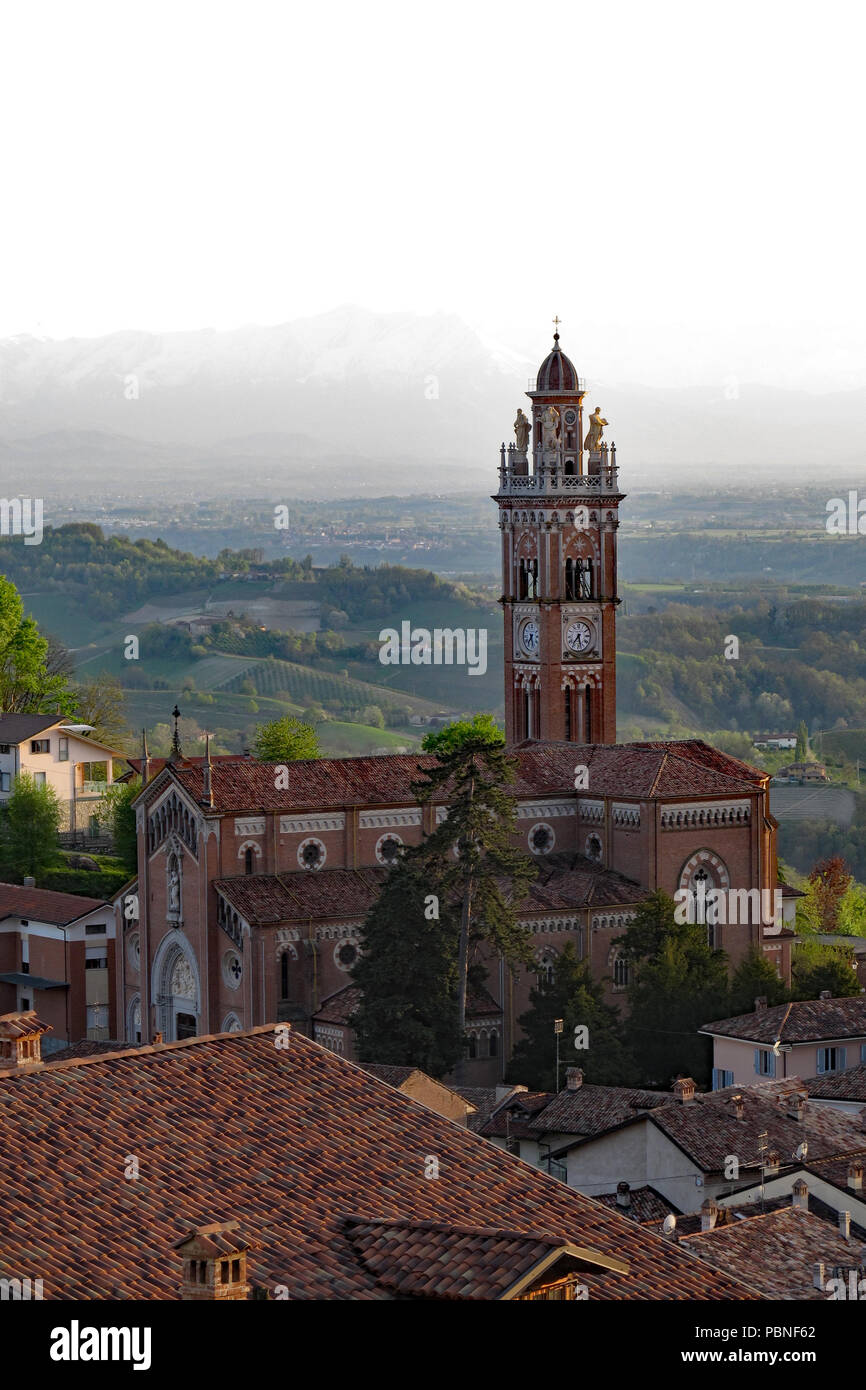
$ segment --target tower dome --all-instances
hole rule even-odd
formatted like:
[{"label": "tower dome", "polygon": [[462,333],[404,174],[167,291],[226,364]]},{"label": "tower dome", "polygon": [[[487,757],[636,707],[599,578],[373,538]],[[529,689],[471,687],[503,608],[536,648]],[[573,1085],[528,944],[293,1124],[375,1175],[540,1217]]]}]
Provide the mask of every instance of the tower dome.
[{"label": "tower dome", "polygon": [[573,363],[562,351],[559,345],[559,333],[555,332],[553,349],[541,365],[538,372],[535,390],[540,393],[555,392],[575,392],[579,390],[578,375]]}]

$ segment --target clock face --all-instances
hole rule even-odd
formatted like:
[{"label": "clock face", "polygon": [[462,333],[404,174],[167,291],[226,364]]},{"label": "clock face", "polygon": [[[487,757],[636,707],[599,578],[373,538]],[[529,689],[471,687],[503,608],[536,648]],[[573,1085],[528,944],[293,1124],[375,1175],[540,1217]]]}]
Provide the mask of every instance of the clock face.
[{"label": "clock face", "polygon": [[575,424],[576,418],[576,413],[572,410],[567,410],[565,413],[565,420],[566,424],[571,425]]},{"label": "clock face", "polygon": [[540,633],[538,621],[530,620],[523,625],[521,632],[521,638],[523,647],[526,652],[533,656],[538,654],[540,643]]},{"label": "clock face", "polygon": [[583,652],[591,645],[593,638],[592,628],[584,621],[574,621],[567,626],[565,634],[566,644],[570,651]]}]

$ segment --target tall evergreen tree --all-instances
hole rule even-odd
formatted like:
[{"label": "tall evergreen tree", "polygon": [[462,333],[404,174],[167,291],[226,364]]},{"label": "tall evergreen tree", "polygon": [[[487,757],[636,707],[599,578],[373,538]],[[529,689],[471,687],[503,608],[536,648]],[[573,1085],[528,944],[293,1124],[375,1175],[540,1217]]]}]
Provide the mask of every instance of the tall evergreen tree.
[{"label": "tall evergreen tree", "polygon": [[768,1007],[789,1001],[790,995],[774,966],[762,952],[753,947],[734,972],[730,985],[730,994],[726,1012],[729,1016],[754,1012],[755,998],[766,997]]},{"label": "tall evergreen tree", "polygon": [[805,721],[801,720],[798,727],[796,738],[795,761],[800,762],[805,762],[809,753],[809,743],[808,730]]},{"label": "tall evergreen tree", "polygon": [[633,970],[628,989],[629,1017],[624,1035],[641,1067],[646,1084],[668,1086],[677,1073],[688,1072],[698,1084],[709,1085],[712,1056],[711,1040],[697,1031],[705,1022],[722,1017],[728,1000],[726,954],[709,948],[705,926],[676,923],[674,901],[659,891],[639,906],[633,922],[618,941]]},{"label": "tall evergreen tree", "polygon": [[465,1030],[469,962],[472,949],[486,942],[512,965],[531,962],[530,936],[517,922],[517,910],[537,872],[535,864],[512,843],[516,822],[516,801],[505,788],[512,784],[517,764],[502,749],[482,739],[466,741],[454,750],[437,754],[437,763],[414,788],[422,804],[438,800],[447,801],[448,815],[420,846],[419,862],[429,868],[431,889],[445,903],[456,904],[459,911],[457,978],[458,1020],[461,1036]]},{"label": "tall evergreen tree", "polygon": [[[530,1008],[518,1020],[524,1035],[515,1047],[508,1073],[509,1081],[526,1084],[532,1090],[554,1090],[556,1083],[556,1047],[555,1020],[563,1019],[563,1031],[560,1038],[560,1080],[564,1078],[566,1066],[580,1066],[588,1082],[611,1085],[630,1085],[638,1079],[638,1070],[622,1039],[617,1010],[605,1003],[603,984],[594,980],[588,962],[579,961],[573,942],[567,942],[554,964],[551,982],[542,982],[530,991]],[[588,1046],[575,1050],[577,1028],[586,1028]]]},{"label": "tall evergreen tree", "polygon": [[457,976],[458,928],[454,916],[432,890],[429,868],[418,859],[416,849],[394,865],[380,895],[367,916],[360,933],[361,956],[351,976],[364,993],[353,1020],[359,1057],[372,1062],[416,1066],[437,1077],[451,1069],[462,1052],[462,1036],[457,1017]]}]

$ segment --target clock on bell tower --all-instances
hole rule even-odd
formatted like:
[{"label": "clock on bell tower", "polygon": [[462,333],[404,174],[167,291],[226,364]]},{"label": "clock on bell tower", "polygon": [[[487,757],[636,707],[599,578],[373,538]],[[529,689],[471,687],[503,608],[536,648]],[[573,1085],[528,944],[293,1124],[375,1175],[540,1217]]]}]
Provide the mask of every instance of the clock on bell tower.
[{"label": "clock on bell tower", "polygon": [[601,440],[606,421],[596,406],[584,434],[584,399],[587,387],[561,349],[557,330],[552,349],[526,394],[532,403],[531,418],[518,409],[514,444],[501,446],[499,491],[494,498],[499,507],[502,538],[502,600],[505,628],[505,702],[507,743],[514,744],[528,738],[585,743],[615,743],[616,734],[615,687],[615,613],[618,606],[616,548],[620,494],[615,446]]}]

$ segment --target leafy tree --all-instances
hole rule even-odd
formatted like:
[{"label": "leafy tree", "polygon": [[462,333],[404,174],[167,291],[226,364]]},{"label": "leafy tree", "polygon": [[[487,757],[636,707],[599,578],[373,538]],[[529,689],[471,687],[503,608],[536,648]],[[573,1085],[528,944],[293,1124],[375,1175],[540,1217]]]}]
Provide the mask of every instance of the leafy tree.
[{"label": "leafy tree", "polygon": [[98,812],[100,821],[108,826],[114,846],[114,852],[130,876],[137,872],[137,837],[133,804],[141,789],[140,779],[134,777],[130,782],[112,784],[100,800]]},{"label": "leafy tree", "polygon": [[257,726],[253,749],[254,755],[259,761],[280,763],[306,759],[318,758],[320,754],[318,738],[313,728],[291,716],[284,716],[279,719]]},{"label": "leafy tree", "polygon": [[457,988],[458,924],[441,899],[434,903],[426,866],[411,852],[393,868],[380,895],[367,916],[360,933],[362,954],[351,975],[364,993],[353,1020],[359,1057],[380,1063],[417,1066],[434,1076],[441,1076],[452,1068],[462,1052],[462,1034],[458,1023]]},{"label": "leafy tree", "polygon": [[118,679],[104,672],[78,685],[76,689],[76,718],[93,726],[92,738],[111,747],[122,746],[130,737],[125,717],[123,689]]},{"label": "leafy tree", "polygon": [[860,994],[860,985],[854,965],[854,953],[838,945],[807,940],[797,944],[792,966],[793,996],[796,1000],[819,999],[821,992],[827,990],[833,998],[850,997]]},{"label": "leafy tree", "polygon": [[818,862],[809,876],[809,883],[814,887],[815,901],[819,924],[819,930],[826,932],[836,932],[841,904],[853,880],[850,871],[841,856],[836,855]]},{"label": "leafy tree", "polygon": [[482,740],[464,742],[460,748],[437,755],[437,762],[414,788],[422,805],[441,798],[447,801],[448,815],[417,849],[431,890],[445,903],[459,902],[460,921],[457,970],[458,1018],[461,1037],[465,1031],[466,1005],[470,951],[485,941],[511,964],[531,962],[529,934],[518,924],[516,912],[538,870],[527,855],[513,847],[512,839],[516,822],[516,802],[506,789],[513,781],[515,764],[500,748]]},{"label": "leafy tree", "polygon": [[790,995],[775,968],[765,955],[753,946],[735,971],[730,984],[730,998],[727,1008],[729,1016],[753,1012],[757,998],[766,996],[768,1007],[788,1001]]},{"label": "leafy tree", "polygon": [[[530,1008],[518,1020],[524,1036],[516,1045],[508,1073],[509,1081],[527,1084],[532,1090],[553,1090],[556,1076],[556,1038],[553,1021],[562,1018],[564,1027],[560,1042],[561,1077],[567,1065],[579,1065],[584,1071],[586,1080],[597,1084],[620,1085],[634,1084],[639,1073],[620,1036],[617,1010],[604,1003],[603,985],[592,978],[589,963],[578,960],[574,943],[568,941],[555,962],[551,981],[539,984],[530,991]],[[584,1025],[588,1031],[588,1048],[574,1053],[575,1029]]]},{"label": "leafy tree", "polygon": [[65,672],[57,669],[58,661],[56,646],[50,649],[48,639],[42,636],[35,621],[24,615],[20,594],[12,582],[0,575],[0,709],[5,713],[47,713],[56,711],[64,715],[71,715],[75,707],[75,699],[68,685]]},{"label": "leafy tree", "polygon": [[436,731],[428,732],[422,741],[423,752],[441,754],[450,754],[469,744],[484,744],[495,747],[504,746],[505,740],[504,734],[490,714],[476,714],[472,719],[454,721]]},{"label": "leafy tree", "polygon": [[646,1085],[669,1085],[673,1076],[686,1070],[698,1084],[709,1085],[712,1053],[711,1040],[697,1031],[706,1022],[723,1016],[728,1000],[726,955],[707,946],[706,926],[676,923],[674,901],[659,890],[637,908],[634,920],[617,942],[632,968],[628,992],[629,1013],[624,1036],[642,1071]]},{"label": "leafy tree", "polygon": [[15,779],[10,797],[0,812],[0,866],[4,876],[18,882],[28,875],[37,878],[58,858],[57,837],[61,816],[61,808],[56,792],[48,783],[39,785],[30,774],[20,773]]},{"label": "leafy tree", "polygon": [[805,762],[809,754],[809,743],[808,730],[805,721],[801,720],[798,726],[796,739],[795,760],[798,762]]}]

